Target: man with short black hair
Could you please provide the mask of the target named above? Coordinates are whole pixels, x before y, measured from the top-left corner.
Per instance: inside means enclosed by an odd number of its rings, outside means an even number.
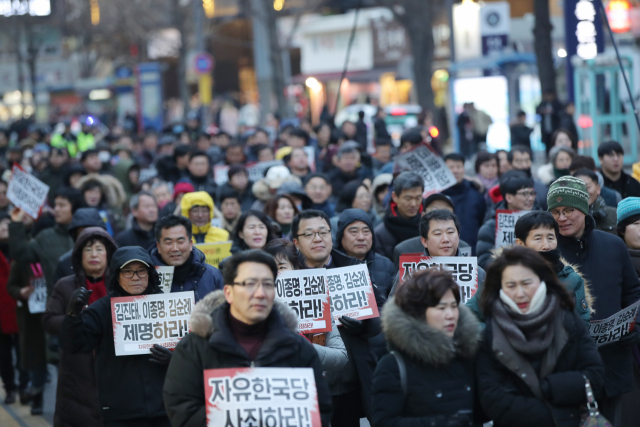
[[[335,215],[334,211],[335,207],[330,201],[332,190],[331,184],[326,175],[319,173],[315,173],[308,176],[305,185],[304,190],[311,200],[312,202],[310,209],[319,210],[327,214],[331,218]]]
[[[604,180],[604,185],[620,193],[623,199],[630,197],[640,197],[640,183],[631,176],[625,173],[623,169],[624,161],[624,151],[621,145],[617,142],[613,141],[602,143],[598,148],[598,157],[601,164],[601,170]]]
[[[622,199],[620,193],[610,188],[605,186],[602,174],[597,170],[595,162],[593,158],[589,156],[577,155],[572,160],[569,169],[571,174],[582,169],[587,169],[594,172],[598,178],[598,183],[600,187],[602,196],[607,206],[616,207]]]
[[[158,220],[155,226],[155,247],[149,248],[148,252],[156,266],[175,266],[170,292],[194,291],[196,302],[203,298],[208,294],[217,290],[221,290],[223,286],[222,277],[218,269],[206,263],[206,257],[201,251],[193,247],[191,222],[185,217],[174,215],[169,215]]]
[[[465,158],[462,154],[456,153],[450,153],[444,157],[445,163],[456,179],[455,185],[442,191],[442,194],[449,197],[452,201],[455,207],[455,212],[462,225],[462,230],[460,237],[471,245],[474,254],[477,241],[478,231],[482,225],[486,212],[486,203],[483,194],[476,188],[477,184],[469,181],[464,178],[465,170],[464,166],[465,162]]]
[[[523,146],[512,146],[512,150],[507,153],[507,159],[514,170],[518,170],[524,172],[529,177],[533,179],[534,184],[534,188],[537,194],[535,199],[537,204],[543,209],[546,209],[547,205],[546,197],[548,189],[543,183],[534,179],[531,172],[533,158],[533,154],[530,148]]]
[[[358,145],[355,141],[346,141],[338,150],[337,155],[337,167],[329,173],[329,178],[332,188],[333,196],[339,197],[344,186],[349,182],[358,179],[373,178],[370,172],[359,166],[360,164],[361,156]]]
[[[533,180],[522,171],[512,170],[504,174],[500,179],[500,191],[504,199],[496,205],[479,231],[476,252],[478,259],[478,265],[485,269],[487,269],[491,262],[491,253],[496,245],[496,210],[507,210],[526,211],[538,209],[535,205],[536,193]]]
[[[292,175],[297,177],[301,179],[301,181],[305,181],[307,176],[311,173],[311,171],[308,165],[308,158],[307,154],[304,149],[299,147],[294,147],[292,151],[283,158],[284,163],[290,170]]]
[[[205,426],[207,420],[205,387],[203,371],[209,369],[260,367],[287,368],[312,368],[314,373],[320,414],[323,427],[329,427],[332,409],[331,397],[316,350],[306,339],[297,333],[298,320],[294,312],[283,303],[275,301],[275,282],[278,271],[275,258],[259,249],[239,252],[228,259],[224,273],[224,290],[211,293],[196,305],[190,320],[191,331],[176,347],[166,375],[163,393],[167,413],[173,425]]]
[[[251,190],[253,183],[250,182],[248,172],[246,168],[243,164],[234,164],[229,167],[228,174],[228,181],[220,186],[218,189],[217,202],[219,205],[222,201],[221,196],[224,191],[227,195],[231,191],[238,193],[242,211],[246,211],[250,209],[253,204],[256,200],[256,198]]]
[[[236,191],[229,188],[225,188],[220,191],[219,202],[221,217],[221,224],[222,228],[232,234],[235,229],[239,219],[242,214],[242,210],[240,202],[240,196]]]
[[[188,178],[183,178],[178,182],[186,182],[191,183],[194,187],[195,191],[206,191],[212,198],[216,197],[217,186],[211,174],[209,158],[205,152],[199,151],[195,151],[189,156],[188,171]]]
[[[89,149],[91,150],[84,151],[81,156],[80,162],[88,174],[99,174],[102,168],[102,163],[99,157],[99,153],[97,149]]]
[[[308,132],[303,129],[299,128],[293,128],[289,133],[286,139],[288,146],[295,148],[301,148],[309,145],[309,141],[310,137]]]
[[[393,184],[392,200],[383,220],[375,229],[376,252],[390,259],[393,257],[393,252],[396,245],[419,235],[419,226],[422,210],[422,195],[424,191],[424,179],[413,172],[403,172],[394,179]]]
[[[158,206],[155,198],[150,192],[142,191],[131,197],[129,205],[133,218],[130,228],[124,231],[117,236],[115,240],[119,247],[130,246],[139,246],[146,250],[155,244],[154,228],[155,224],[158,219]]]

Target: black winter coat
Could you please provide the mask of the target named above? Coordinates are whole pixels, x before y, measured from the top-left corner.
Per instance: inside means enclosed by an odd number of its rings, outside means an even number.
[[[473,187],[472,183],[464,179],[461,183],[442,191],[442,193],[450,198],[454,205],[455,214],[459,218],[461,225],[460,234],[460,238],[469,243],[474,250],[473,255],[475,255],[476,244],[478,236],[478,232],[483,223],[487,208],[483,194]]]
[[[640,183],[634,178],[623,171],[621,171],[621,177],[617,181],[613,181],[607,177],[603,172],[602,174],[604,181],[604,185],[611,189],[619,192],[623,199],[630,197],[640,197]]]
[[[218,187],[216,198],[216,202],[218,207],[222,205],[221,195],[227,192],[232,191],[236,192],[240,197],[241,211],[244,212],[251,209],[252,205],[257,199],[251,190],[254,183],[249,182],[245,191],[246,192],[241,193],[234,189],[228,182]]]
[[[146,250],[156,246],[156,241],[154,231],[153,229],[148,231],[143,230],[135,219],[133,219],[131,228],[130,228],[122,232],[116,236],[115,240],[119,247],[132,246],[139,246]]]
[[[582,319],[576,313],[561,309],[557,315],[564,316],[563,323],[567,340],[559,354],[552,373],[539,382],[547,401],[537,398],[522,377],[527,378],[522,368],[507,353],[499,350],[495,340],[495,323],[488,316],[482,347],[478,355],[476,372],[481,403],[486,415],[493,420],[495,427],[537,427],[541,426],[578,427],[580,423],[580,406],[586,403],[585,383],[583,375],[589,378],[597,400],[604,382],[604,369],[597,349],[586,328]]]
[[[477,257],[478,265],[486,270],[491,262],[492,253],[491,252],[495,247],[496,223],[496,210],[502,210],[507,209],[506,201],[503,200],[498,203],[488,216],[484,223],[479,230],[478,233],[475,253]]]
[[[460,411],[469,411],[469,425],[481,425],[482,413],[477,403],[475,377],[474,358],[480,344],[480,326],[474,315],[465,307],[461,305],[459,321],[453,339],[448,337],[442,332],[431,327],[423,320],[419,320],[410,316],[395,304],[394,299],[389,299],[382,316],[383,328],[391,349],[401,355],[406,367],[407,391],[406,396],[402,389],[398,363],[393,354],[386,355],[380,361],[376,370],[373,382],[373,404],[372,427],[403,427],[424,426],[445,427],[449,425],[447,421]]]
[[[578,265],[585,280],[590,283],[591,293],[595,299],[593,306],[596,312],[591,315],[591,320],[601,320],[609,317],[640,299],[640,283],[627,248],[619,237],[595,229],[595,220],[590,216],[585,217],[586,226],[582,239],[567,238],[560,235],[558,239],[558,247],[562,255],[569,263]],[[632,366],[633,360],[630,346],[614,343],[599,348],[606,372],[605,391],[607,397],[613,397],[630,391],[633,387]]]
[[[163,393],[166,410],[174,427],[202,427],[206,425],[206,399],[204,386],[203,371],[207,369],[246,367],[313,367],[318,394],[319,408],[323,427],[328,427],[331,417],[331,397],[329,389],[323,376],[322,367],[315,349],[307,340],[295,332],[298,324],[297,317],[286,305],[276,302],[267,320],[267,333],[266,338],[255,360],[253,362],[236,340],[228,326],[228,315],[230,307],[221,290],[208,295],[195,306],[190,321],[191,331],[177,346],[168,369]]]

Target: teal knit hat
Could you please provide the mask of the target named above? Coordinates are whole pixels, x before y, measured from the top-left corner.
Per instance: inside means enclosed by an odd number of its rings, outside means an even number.
[[[624,220],[630,217],[635,215],[640,214],[640,197],[627,197],[621,201],[618,205],[617,210],[617,224],[620,224]]]
[[[548,212],[558,207],[564,206],[578,209],[586,215],[589,215],[589,195],[585,183],[581,179],[570,176],[563,176],[551,184],[547,196]]]

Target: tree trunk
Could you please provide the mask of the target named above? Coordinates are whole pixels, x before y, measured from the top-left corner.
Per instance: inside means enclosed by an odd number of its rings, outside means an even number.
[[[181,45],[179,50],[178,67],[178,86],[181,100],[183,104],[183,120],[186,115],[190,107],[190,92],[187,83],[187,46],[187,42],[186,13],[179,4],[179,0],[173,0],[174,14],[174,20],[176,29],[180,32],[181,40]]]
[[[419,105],[425,110],[433,111],[434,107],[434,94],[431,82],[433,73],[434,40],[431,20],[423,20],[416,16],[411,21],[410,25],[405,26],[410,37],[413,59],[414,81]]]
[[[22,25],[20,21],[15,24],[14,35],[14,42],[16,59],[17,71],[18,89],[21,94],[20,102],[22,111],[21,116],[24,117],[24,106],[25,78],[22,65],[24,60],[22,52],[21,39],[22,41]]]
[[[271,51],[270,56],[273,72],[273,87],[276,95],[278,115],[283,118],[288,117],[287,99],[285,95],[284,67],[283,60],[282,49],[279,42],[278,37],[276,21],[277,18],[275,10],[271,7],[272,3],[270,0],[264,0],[267,4],[268,17],[267,21],[269,33]]]
[[[38,58],[40,44],[36,34],[34,32],[34,26],[28,23],[27,34],[27,62],[31,87],[32,99],[34,106],[34,110],[37,109],[37,97],[36,93],[37,77],[37,56]]]
[[[556,94],[556,75],[554,66],[551,35],[553,27],[550,20],[550,15],[549,0],[534,0],[534,6],[535,24],[533,33],[538,72],[542,93],[551,93]]]

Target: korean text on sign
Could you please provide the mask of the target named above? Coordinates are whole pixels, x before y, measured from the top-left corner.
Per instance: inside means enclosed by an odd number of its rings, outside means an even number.
[[[217,268],[220,262],[225,258],[231,256],[231,250],[232,242],[228,241],[229,242],[206,243],[193,245],[198,249],[204,253],[206,259],[205,261],[207,264]]]
[[[167,348],[174,348],[177,344],[189,331],[189,319],[195,303],[193,291],[184,292],[113,298],[111,300],[112,320],[114,327],[114,340],[116,356],[121,356],[141,354],[148,354],[151,348],[155,343]]]
[[[598,347],[607,344],[619,341],[619,340],[632,332],[635,326],[636,317],[640,306],[640,301],[637,302],[606,319],[597,321],[590,322],[589,331],[592,338]]]
[[[520,217],[530,212],[530,211],[500,210],[496,210],[496,232],[495,247],[503,247],[515,244],[515,224]]]
[[[331,313],[328,292],[325,282],[325,269],[306,269],[308,270],[287,271],[280,273],[276,280],[276,298],[283,301],[297,314],[299,321],[298,327],[301,333],[307,333],[326,332],[331,330]]]
[[[175,267],[173,266],[156,266],[156,269],[159,275],[161,288],[164,293],[170,293],[171,291],[172,284]]]
[[[326,275],[331,304],[331,313],[336,324],[340,325],[339,316],[345,316],[361,320],[366,319],[379,317],[377,305],[368,270],[365,264],[327,270]]]
[[[400,258],[400,270],[399,272],[400,284],[410,277],[413,271],[436,268],[442,271],[450,272],[460,288],[461,296],[461,303],[464,304],[475,294],[478,288],[478,270],[476,257],[433,257],[409,255],[402,255]]]
[[[15,165],[12,170],[12,177],[7,190],[7,198],[12,202],[14,206],[21,208],[26,214],[33,218],[38,218],[39,212],[41,208],[44,204],[50,187]]]
[[[204,375],[207,421],[207,427],[321,427],[321,424],[314,373],[311,368],[233,368],[204,370]]]
[[[439,192],[456,184],[456,180],[445,163],[442,158],[433,153],[426,145],[420,145],[415,149],[398,157],[396,160],[402,168],[407,169],[418,174],[424,179],[425,187],[425,194],[429,194]]]

